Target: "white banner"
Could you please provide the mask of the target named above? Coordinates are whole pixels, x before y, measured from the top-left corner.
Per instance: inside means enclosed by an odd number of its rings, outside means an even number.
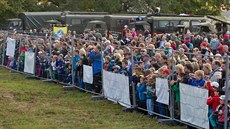
[[[93,84],[93,71],[92,66],[84,65],[83,66],[83,82],[90,83],[88,84]]]
[[[168,105],[169,105],[169,93],[168,80],[166,79],[160,78],[156,78],[156,93],[157,99],[156,101],[160,103],[162,103]]]
[[[208,90],[180,83],[180,98],[181,116],[181,120],[195,125],[206,129],[209,129],[208,110],[208,106],[206,103],[206,101],[208,97]]]
[[[114,102],[118,102],[123,106],[128,108],[131,107],[129,89],[129,80],[127,76],[120,74],[110,72],[106,71],[103,71],[103,84],[104,96],[110,100]]]
[[[24,72],[34,74],[35,60],[35,54],[32,52],[25,52],[25,59],[24,68]]]
[[[7,38],[7,41],[5,42],[7,42],[6,55],[12,57],[14,57],[15,53],[16,41],[16,40],[11,38]]]

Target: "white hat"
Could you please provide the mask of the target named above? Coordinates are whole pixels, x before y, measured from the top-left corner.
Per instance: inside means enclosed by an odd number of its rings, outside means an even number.
[[[219,83],[217,82],[212,82],[211,85],[216,88],[219,88]]]
[[[222,95],[218,98],[220,98],[220,100],[225,100],[225,95]]]
[[[126,25],[123,27],[127,28],[129,26]]]
[[[221,57],[221,53],[220,55],[219,53],[214,56],[216,57]]]
[[[44,52],[40,51],[39,50],[38,54],[42,54]]]
[[[112,68],[115,69],[120,69],[120,66],[118,65],[116,65]]]
[[[111,44],[110,40],[107,40],[103,43],[107,43],[105,44],[109,45]]]

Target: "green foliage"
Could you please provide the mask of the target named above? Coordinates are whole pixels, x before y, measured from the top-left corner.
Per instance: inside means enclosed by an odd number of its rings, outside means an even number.
[[[227,0],[207,0],[209,1],[201,0],[131,0],[76,0],[0,0],[0,18],[1,16],[0,23],[1,23],[8,18],[12,18],[17,17],[18,13],[26,11],[30,12],[33,11],[102,11],[112,13],[147,13],[149,7],[153,9],[153,11],[155,7],[161,6],[161,13],[178,13],[176,14],[184,13],[191,14],[208,15],[206,14],[216,15],[220,14],[221,7],[225,6],[225,8],[230,9],[230,2]],[[40,5],[37,3],[40,2]]]
[[[9,18],[13,18],[17,17],[17,14],[21,12],[28,11],[28,12],[31,11],[39,11],[39,6],[37,6],[37,0],[0,0],[0,16],[1,18],[0,23],[4,22],[5,20]]]

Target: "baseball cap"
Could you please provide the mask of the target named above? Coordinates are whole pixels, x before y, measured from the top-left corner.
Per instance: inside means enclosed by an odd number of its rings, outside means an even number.
[[[120,69],[120,66],[118,65],[116,65],[112,68],[115,69]]]
[[[211,85],[216,88],[220,87],[219,86],[219,83],[217,82],[212,82]]]
[[[200,46],[207,47],[207,43],[206,42],[202,42],[200,45]]]
[[[162,74],[166,74],[165,73],[169,74],[169,72],[170,74],[169,69],[164,69],[162,72]]]
[[[220,98],[220,100],[225,100],[225,95],[222,95],[218,98]]]

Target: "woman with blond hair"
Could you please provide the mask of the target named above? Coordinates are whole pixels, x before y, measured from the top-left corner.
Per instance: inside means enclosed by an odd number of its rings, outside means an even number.
[[[120,66],[121,68],[122,66],[122,57],[120,53],[114,53],[114,56],[115,64]]]
[[[205,63],[204,65],[203,63],[203,70],[205,75],[210,76],[210,75],[212,71],[212,67],[209,63]]]

